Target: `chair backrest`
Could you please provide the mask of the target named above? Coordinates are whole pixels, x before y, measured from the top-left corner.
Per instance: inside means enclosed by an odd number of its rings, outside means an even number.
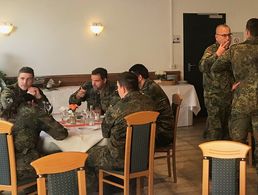
[[[11,191],[11,189],[17,188],[17,181],[16,168],[15,155],[13,137],[11,133],[12,133],[12,129],[13,125],[12,123],[6,121],[0,120],[0,190],[6,189],[5,190]]]
[[[158,112],[148,111],[140,111],[142,112],[137,112],[126,116],[125,119],[127,123],[126,138],[125,152],[125,156],[124,175],[128,175],[131,173],[148,170],[148,169],[153,168],[155,139],[156,127],[156,120],[159,114]]]
[[[212,194],[235,194],[238,190],[240,195],[246,195],[246,157],[248,152],[250,148],[249,146],[238,142],[220,140],[222,141],[212,141],[203,143],[199,145],[203,153],[204,158],[203,161],[203,170],[202,193],[205,195],[209,193],[209,161],[212,160]],[[239,180],[239,189],[238,186],[238,178]],[[237,175],[239,170],[239,176]]]
[[[49,194],[73,194],[86,195],[86,183],[84,167],[88,154],[81,152],[60,152],[54,154],[48,155],[34,161],[30,164],[34,167],[38,176],[39,176],[37,180],[38,192],[39,195],[46,195],[46,174],[47,176],[47,190]]]
[[[175,149],[176,144],[177,128],[179,116],[180,107],[182,102],[182,99],[179,94],[173,94],[172,97],[172,103],[171,105],[174,118],[173,135],[173,149]]]

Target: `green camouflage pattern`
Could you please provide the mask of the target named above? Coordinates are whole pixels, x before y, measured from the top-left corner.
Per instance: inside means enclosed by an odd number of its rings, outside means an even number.
[[[92,86],[91,82],[85,82],[82,86],[83,88],[87,90],[86,94],[83,98],[79,99],[76,98],[76,95],[79,90],[79,89],[73,94],[70,96],[69,100],[69,104],[76,104],[79,106],[80,106],[82,102],[87,101],[87,105],[89,109],[90,105],[94,106],[93,107],[93,109],[101,108],[102,112],[104,114],[110,105],[114,105],[119,99],[119,98],[118,94],[116,90],[117,88],[115,84],[116,83],[112,83],[109,81],[107,81],[105,86],[101,91],[95,90]]]
[[[140,90],[143,94],[148,96],[153,100],[155,107],[155,111],[159,112],[160,114],[157,119],[157,123],[156,121],[157,126],[156,141],[155,139],[156,146],[166,146],[172,142],[173,138],[173,128],[174,118],[170,104],[167,96],[160,86],[152,80],[148,79],[147,78],[143,86]]]
[[[227,64],[231,65],[236,82],[240,82],[240,84],[234,92],[231,115],[230,129],[230,133],[232,140],[239,141],[245,143],[246,141],[248,131],[253,130],[254,138],[256,143],[255,146],[255,156],[257,172],[258,174],[258,108],[258,98],[257,100],[258,94],[258,37],[254,37],[248,39],[242,43],[234,45],[222,56],[218,60],[212,67],[211,70],[215,73],[225,69]]]
[[[89,154],[86,164],[87,180],[87,191],[91,191],[97,186],[98,182],[97,180],[98,176],[98,171],[100,168],[109,169],[115,169],[119,170],[123,169],[124,165],[124,158],[126,133],[126,129],[127,125],[124,117],[132,113],[140,111],[154,111],[153,103],[151,99],[137,91],[133,91],[135,92],[130,92],[122,99],[118,101],[115,105],[110,107],[107,111],[104,119],[102,123],[102,133],[104,138],[108,138],[108,142],[106,146],[95,146],[90,149],[87,153]]]
[[[5,87],[1,93],[0,98],[0,116],[5,119],[14,119],[16,116],[17,112],[17,108],[21,106],[23,104],[27,104],[27,102],[24,95],[28,94],[27,93],[27,91],[22,90],[19,88],[17,83],[15,83],[15,84]],[[50,114],[52,112],[53,108],[46,96],[43,93],[41,89],[39,89],[39,91],[42,97],[41,99],[35,99],[34,101],[39,107],[40,108],[47,111]]]
[[[208,127],[207,138],[210,140],[217,140],[225,138],[228,136],[228,122],[230,115],[231,106],[232,98],[232,93],[231,89],[234,81],[234,77],[230,66],[226,66],[227,68],[214,74],[211,73],[211,68],[218,58],[216,54],[219,44],[215,43],[207,48],[204,52],[199,64],[199,69],[203,74],[203,80],[204,96],[205,106],[207,110],[208,115],[207,120]]]
[[[16,160],[17,177],[19,181],[36,176],[34,169],[30,165],[30,163],[38,158],[42,155],[38,147],[40,143],[40,137],[39,135],[41,131],[44,131],[54,138],[54,139],[61,140],[65,139],[68,135],[67,129],[66,129],[56,121],[54,119],[47,111],[46,113],[45,104],[41,103],[48,100],[44,95],[42,100],[37,100],[38,104],[32,104],[24,100],[24,92],[16,85],[14,85],[9,88],[4,89],[1,94],[1,110],[1,117],[10,122],[14,124],[12,131],[14,141]]]

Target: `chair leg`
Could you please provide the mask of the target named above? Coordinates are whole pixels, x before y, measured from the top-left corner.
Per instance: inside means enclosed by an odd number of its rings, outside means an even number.
[[[173,171],[173,175],[174,183],[177,183],[177,179],[176,168],[176,153],[174,149],[172,152],[172,161]]]
[[[103,195],[103,171],[101,170],[99,170],[99,195]]]
[[[142,194],[141,191],[141,177],[137,177],[136,182],[136,195],[141,195]]]
[[[249,166],[252,166],[253,161],[252,156],[252,133],[250,132],[248,132],[248,144],[251,148],[248,153],[248,162]]]
[[[148,195],[153,195],[154,194],[153,189],[153,184],[154,186],[153,179],[153,173],[150,173],[148,177]]]
[[[170,157],[171,159],[170,154],[170,150],[168,150],[167,153],[167,162],[168,172],[168,176],[171,177],[171,166]]]
[[[130,190],[129,192],[130,186],[130,179],[124,179],[124,195],[129,195],[129,194]]]

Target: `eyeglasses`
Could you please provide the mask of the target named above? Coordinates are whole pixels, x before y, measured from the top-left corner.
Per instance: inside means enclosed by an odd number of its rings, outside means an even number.
[[[229,37],[227,36],[231,37],[232,35],[232,33],[228,33],[230,34],[215,34],[223,37]]]

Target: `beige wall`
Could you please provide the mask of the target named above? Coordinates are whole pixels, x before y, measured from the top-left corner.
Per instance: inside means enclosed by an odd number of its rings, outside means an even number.
[[[60,0],[0,0],[0,21],[5,21],[12,22],[18,29],[9,36],[0,35],[0,68],[10,76],[16,75],[17,70],[23,65],[32,66],[36,71],[37,75],[62,74],[71,74],[90,73],[93,68],[100,66],[107,68],[109,72],[117,72],[126,71],[133,63],[143,63],[147,65],[150,70],[169,69],[171,62],[171,49],[170,38],[171,31],[170,0]],[[94,22],[101,22],[105,27],[103,32],[98,38],[89,31],[89,25]]]
[[[244,1],[240,0],[216,0],[218,1],[210,0],[172,0],[172,27],[173,31],[172,34],[176,35],[180,35],[182,39],[181,43],[177,44],[173,44],[172,49],[173,50],[172,55],[172,67],[175,64],[178,70],[183,71],[183,13],[226,13],[226,17],[227,23],[231,28],[233,32],[245,32],[245,24],[248,19],[254,17],[258,17],[258,0],[248,0]]]
[[[258,4],[257,0],[248,0],[244,1],[240,0],[185,0],[0,0],[0,21],[6,21],[11,22],[18,28],[9,36],[0,35],[0,68],[10,76],[14,76],[19,68],[24,65],[31,66],[36,69],[37,75],[64,74],[75,74],[90,73],[95,67],[102,66],[108,69],[109,72],[119,72],[127,70],[133,63],[144,63],[151,71],[162,70],[183,70],[183,38],[180,44],[172,44],[172,35],[179,35],[183,37],[183,13],[216,13],[221,12],[227,14],[227,22],[232,28],[232,32],[243,32],[246,20],[251,17],[257,17]],[[102,34],[98,37],[94,36],[89,30],[89,25],[93,22],[100,22],[104,24],[105,28]]]

